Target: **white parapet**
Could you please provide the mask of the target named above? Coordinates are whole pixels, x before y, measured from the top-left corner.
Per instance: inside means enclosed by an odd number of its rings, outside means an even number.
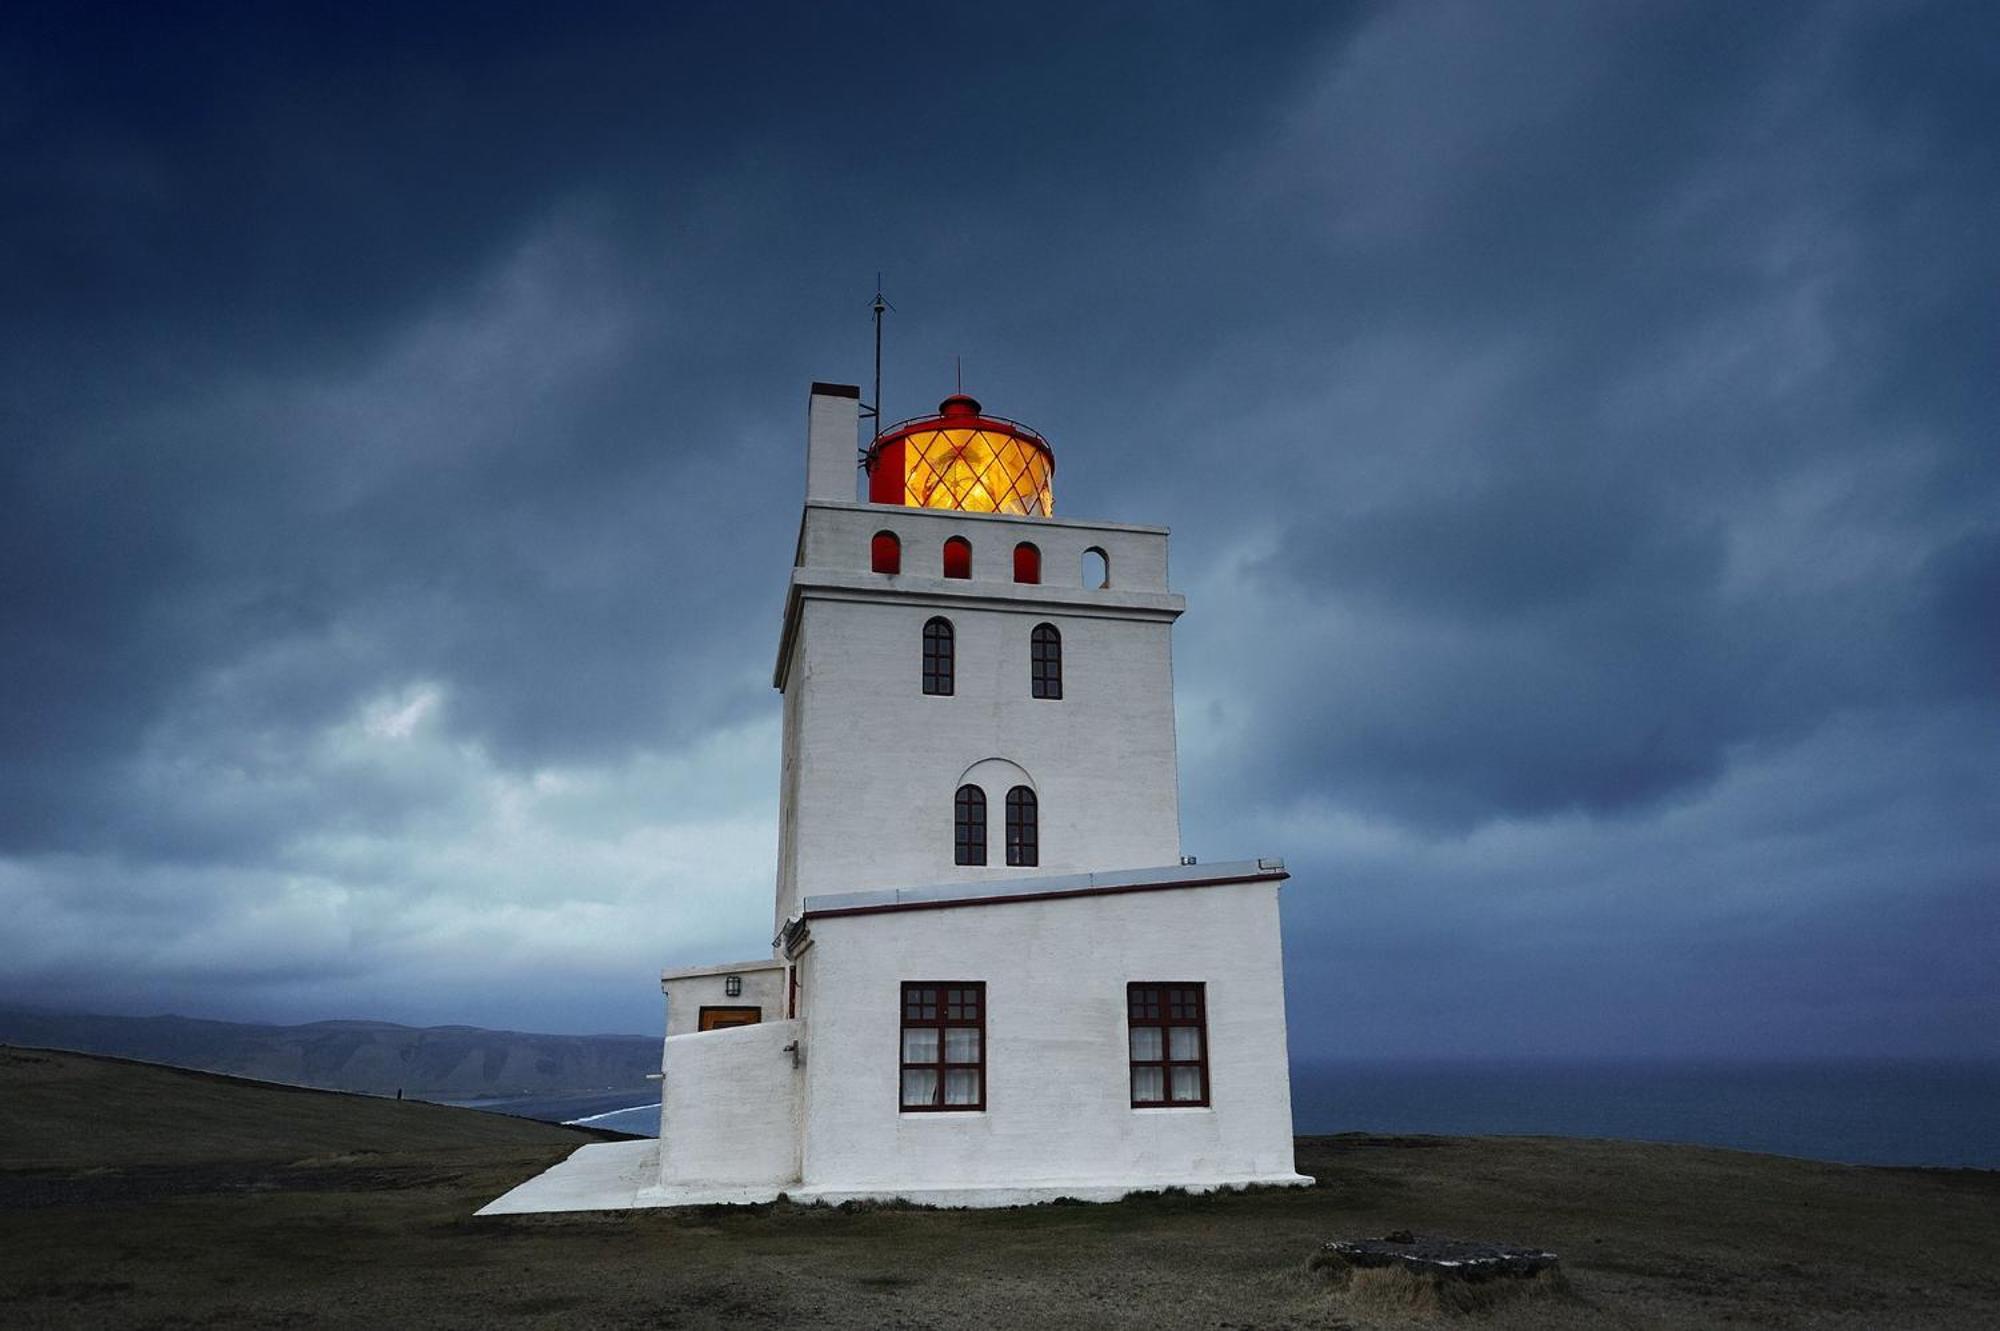
[[[659,1181],[663,1187],[777,1185],[798,1180],[801,1136],[799,1090],[801,1078],[795,1065],[801,1022],[774,1021],[670,1037],[664,1043]]]

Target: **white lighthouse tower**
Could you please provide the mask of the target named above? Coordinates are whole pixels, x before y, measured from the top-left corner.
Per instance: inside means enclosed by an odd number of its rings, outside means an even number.
[[[1067,521],[1052,516],[1053,451],[1035,431],[984,414],[971,396],[947,397],[938,414],[889,429],[867,452],[870,503],[854,504],[855,399],[843,388],[815,384],[810,420],[807,500],[774,681],[786,700],[777,913],[781,928],[808,897],[900,885],[982,882],[1180,861],[1170,628],[1185,606],[1168,588],[1165,528]]]
[[[1053,512],[1054,451],[1042,436],[961,394],[859,446],[857,388],[814,383],[809,402],[806,495],[773,678],[785,701],[773,957],[665,973],[668,1013],[658,1154],[620,1167],[628,1206],[800,1198],[899,1197],[941,1205],[1000,1205],[1064,1197],[1109,1200],[1138,1189],[1310,1183],[1294,1171],[1278,899],[1284,864],[1268,858],[1200,865],[1181,854],[1170,635],[1185,601],[1169,588],[1165,528],[1058,518]],[[856,501],[857,460],[867,475],[867,501]]]

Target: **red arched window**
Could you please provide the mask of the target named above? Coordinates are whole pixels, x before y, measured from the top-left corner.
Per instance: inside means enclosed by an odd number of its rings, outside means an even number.
[[[880,531],[873,536],[871,546],[871,567],[873,572],[885,574],[898,574],[900,570],[900,540],[892,531]]]
[[[1017,545],[1014,550],[1014,582],[1024,584],[1039,584],[1041,580],[1041,556],[1038,547],[1031,543],[1024,542]]]
[[[943,577],[968,580],[972,575],[972,550],[969,542],[965,538],[953,536],[945,541],[943,548]]]

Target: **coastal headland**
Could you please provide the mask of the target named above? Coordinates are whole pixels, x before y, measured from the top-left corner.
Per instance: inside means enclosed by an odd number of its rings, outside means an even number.
[[[1206,1197],[1145,1196],[1112,1205],[969,1212],[795,1206],[474,1219],[476,1207],[603,1134],[429,1104],[287,1087],[69,1053],[0,1046],[0,1325],[40,1327],[196,1325],[665,1326],[1377,1327],[1448,1323],[1500,1327],[1984,1327],[2000,1324],[2000,1172],[1853,1167],[1697,1147],[1567,1139],[1345,1136],[1300,1138],[1297,1163],[1320,1187]],[[1544,1246],[1561,1254],[1566,1286],[1463,1315],[1360,1299],[1309,1269],[1324,1241],[1405,1230]]]

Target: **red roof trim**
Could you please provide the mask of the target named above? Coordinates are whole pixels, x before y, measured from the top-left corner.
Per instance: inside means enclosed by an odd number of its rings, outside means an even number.
[[[815,919],[909,911],[1020,903],[1185,888],[1194,888],[1260,882],[1280,882],[1290,878],[1289,872],[1279,871],[1199,879],[1099,886],[997,896],[969,897],[876,904],[841,908],[806,909],[804,919]]]

